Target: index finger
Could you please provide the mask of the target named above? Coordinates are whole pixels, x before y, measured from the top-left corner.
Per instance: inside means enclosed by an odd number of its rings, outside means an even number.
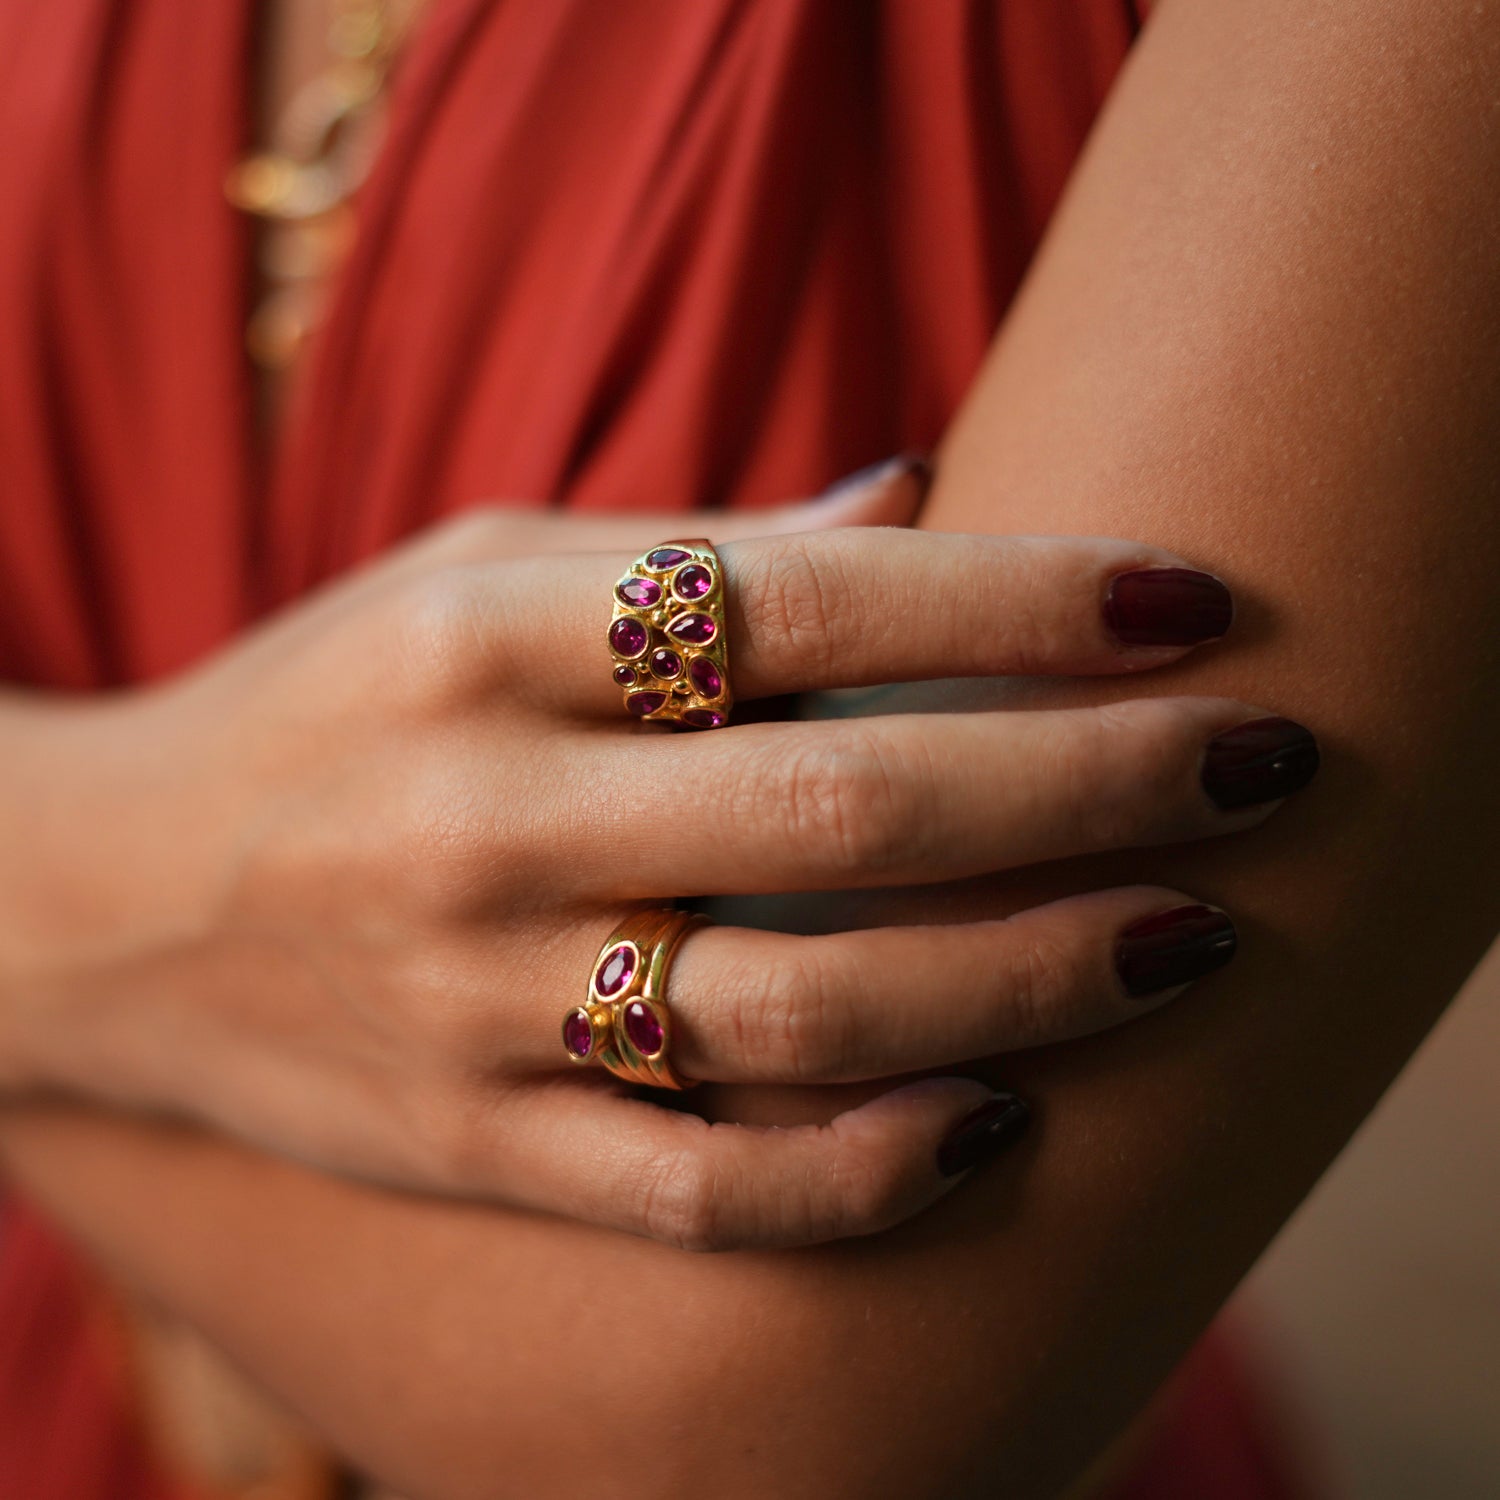
[[[731,541],[719,550],[724,572],[729,660],[734,696],[742,699],[823,689],[963,676],[1120,674],[1161,666],[1227,631],[1234,611],[1229,590],[1219,579],[1158,548],[1122,540],[949,534],[889,528],[851,528]],[[553,679],[569,708],[582,712],[619,713],[619,692],[610,679],[611,656],[606,641],[612,590],[632,559],[612,556],[538,560],[528,589],[548,641],[569,643],[566,665]]]

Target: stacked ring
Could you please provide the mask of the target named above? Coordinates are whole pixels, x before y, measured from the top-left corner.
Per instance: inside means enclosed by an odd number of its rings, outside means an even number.
[[[732,704],[728,673],[723,574],[718,554],[706,539],[664,542],[641,555],[615,585],[608,643],[614,658],[613,677],[624,693],[624,707],[635,717],[711,729],[726,725]]]
[[[580,1066],[599,1061],[612,1073],[628,1082],[680,1090],[692,1084],[674,1071],[669,1060],[673,1024],[665,995],[668,970],[675,951],[689,929],[709,920],[700,914],[667,908],[634,913],[619,925],[601,949],[592,968],[585,1003],[568,1011],[562,1022],[562,1039],[569,1058]]]

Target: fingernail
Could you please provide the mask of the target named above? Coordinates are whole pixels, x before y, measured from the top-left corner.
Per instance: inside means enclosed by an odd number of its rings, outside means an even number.
[[[923,495],[930,485],[933,473],[932,461],[924,454],[912,451],[867,466],[838,480],[818,497],[818,503],[830,502],[842,498],[851,492],[880,483],[892,482],[906,473],[916,478]]]
[[[1269,717],[1246,722],[1218,735],[1207,744],[1201,775],[1203,789],[1220,809],[1228,811],[1286,797],[1306,786],[1321,764],[1317,742],[1309,729],[1283,717]]]
[[[972,1168],[996,1154],[1022,1134],[1030,1120],[1030,1109],[1020,1098],[1009,1094],[997,1094],[994,1098],[979,1106],[959,1121],[943,1140],[937,1151],[937,1168],[944,1177],[954,1177]]]
[[[1149,567],[1118,573],[1110,582],[1102,609],[1107,627],[1121,643],[1139,646],[1182,646],[1199,644],[1222,637],[1228,631],[1233,617],[1233,599],[1227,587],[1213,575],[1193,569],[1173,567]]]
[[[1129,926],[1120,934],[1115,953],[1116,970],[1127,993],[1135,998],[1189,983],[1228,964],[1237,949],[1237,933],[1226,913],[1205,905],[1191,904],[1156,913]]]

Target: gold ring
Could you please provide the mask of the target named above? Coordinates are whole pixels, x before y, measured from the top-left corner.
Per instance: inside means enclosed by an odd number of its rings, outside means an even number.
[[[600,1062],[615,1075],[632,1083],[681,1090],[693,1083],[677,1074],[668,1060],[672,1041],[672,1019],[665,993],[669,964],[683,937],[695,926],[710,920],[701,914],[666,908],[634,913],[620,924],[600,950],[591,971],[585,1003],[568,1011],[562,1021],[562,1041],[569,1058],[580,1066]]]
[[[712,544],[703,538],[664,542],[641,555],[615,585],[608,641],[614,660],[613,679],[623,689],[625,709],[637,718],[678,723],[711,730],[727,723],[732,705],[728,668],[722,564]]]

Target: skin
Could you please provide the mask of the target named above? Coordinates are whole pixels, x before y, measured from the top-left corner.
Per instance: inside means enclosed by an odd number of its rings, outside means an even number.
[[[1021,1149],[919,1218],[881,1236],[789,1254],[692,1255],[566,1223],[394,1198],[333,1183],[193,1135],[59,1111],[15,1111],[2,1130],[11,1167],[123,1273],[190,1316],[360,1459],[416,1495],[1039,1497],[1057,1493],[1138,1407],[1363,1117],[1494,934],[1500,820],[1489,784],[1500,635],[1496,614],[1500,293],[1491,250],[1500,233],[1500,151],[1490,82],[1500,71],[1500,26],[1485,7],[1406,0],[1167,4],[1132,61],[1031,278],[947,443],[925,523],[934,527],[1137,535],[1225,574],[1244,607],[1234,642],[1152,679],[1152,688],[1264,700],[1312,725],[1329,754],[1320,784],[1270,824],[1238,841],[1127,857],[1130,879],[1168,879],[1233,911],[1246,940],[1238,962],[1182,1003],[1099,1038],[998,1063],[993,1073],[1041,1104],[1039,1126]],[[1118,877],[1119,861],[1096,861],[950,892],[944,915],[997,911]],[[789,1119],[794,1103],[764,1091],[718,1099],[722,1112]],[[1047,687],[1050,705],[1113,692]],[[920,920],[921,897],[895,901]]]

